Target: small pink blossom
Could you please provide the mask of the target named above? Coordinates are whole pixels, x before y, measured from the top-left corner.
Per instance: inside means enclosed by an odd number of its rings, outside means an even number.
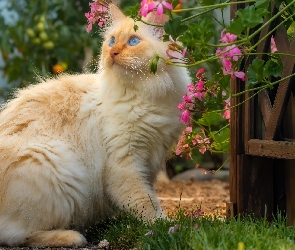
[[[192,131],[192,127],[190,125],[188,128],[187,126],[185,130],[189,133],[193,132]]]
[[[204,82],[202,81],[200,81],[196,83],[196,90],[199,91],[203,91],[204,89]]]
[[[225,49],[225,51],[228,51],[228,57],[233,60],[236,61],[238,61],[240,56],[242,55],[241,50],[234,44],[235,45],[227,46]]]
[[[139,11],[140,15],[144,17],[146,17],[146,16],[149,12],[153,11],[157,4],[155,4],[157,3],[151,0],[143,0],[141,3],[141,7]]]
[[[228,120],[229,123],[230,121],[230,112],[229,108],[230,104],[230,101],[228,101],[224,107],[225,111],[222,116],[223,117]]]
[[[173,233],[180,228],[178,227],[180,226],[176,225],[171,227],[170,227],[168,231],[168,233]]]
[[[173,8],[173,6],[169,3],[164,0],[152,1],[154,0],[142,0],[141,4],[141,8],[140,8],[139,12],[141,16],[146,17],[147,14],[155,9],[157,9],[157,13],[158,15],[162,15],[164,13],[164,9],[172,10]]]
[[[188,110],[184,110],[181,115],[180,118],[185,124],[189,124],[190,122],[190,112]]]
[[[227,33],[229,32],[225,33],[225,29],[223,29],[221,33],[221,39],[222,43],[231,43],[237,40],[237,36],[233,34]]]
[[[146,236],[153,235],[153,231],[151,230],[144,235]]]
[[[223,59],[222,62],[223,65],[222,70],[224,75],[231,75],[231,76],[234,80],[236,77],[239,78],[244,81],[245,79],[245,73],[241,71],[235,71],[232,67],[232,63],[231,61],[227,59]]]
[[[202,74],[203,74],[205,70],[203,69],[205,68],[201,68],[197,71],[196,76],[198,79],[201,75]]]
[[[172,10],[173,8],[173,6],[169,3],[164,0],[158,0],[160,1],[156,1],[157,5],[156,7],[157,9],[157,13],[158,15],[162,15],[164,11],[164,7],[165,8],[169,10]]]
[[[271,45],[270,43],[271,49],[271,53],[274,53],[278,51],[275,41],[273,35],[271,38]]]

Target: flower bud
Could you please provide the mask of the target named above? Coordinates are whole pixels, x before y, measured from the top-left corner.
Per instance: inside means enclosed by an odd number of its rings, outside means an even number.
[[[151,73],[155,74],[157,70],[157,65],[160,58],[159,55],[155,54],[153,58],[151,59],[149,67],[150,69],[150,73]]]

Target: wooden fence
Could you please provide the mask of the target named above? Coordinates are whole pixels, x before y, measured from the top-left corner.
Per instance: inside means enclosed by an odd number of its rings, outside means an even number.
[[[227,205],[227,209],[228,217],[232,217],[238,214],[253,214],[258,217],[266,215],[270,219],[279,211],[287,215],[289,224],[295,224],[295,103],[294,92],[295,82],[295,77],[284,80],[272,90],[266,90],[262,91],[245,103],[236,107],[231,110],[231,149],[230,172],[230,201]],[[289,42],[286,31],[283,25],[272,34],[277,44],[278,51],[282,53],[295,54],[295,39]],[[294,74],[295,57],[289,56],[281,56],[284,68],[282,78]],[[245,90],[245,83],[237,80],[231,82],[231,93],[238,93]],[[239,104],[246,100],[255,93],[251,92],[231,99],[231,107]],[[270,52],[270,41],[271,35],[258,48],[258,52]],[[280,21],[280,17],[261,32],[260,37],[262,37],[274,28]],[[244,6],[235,6],[230,10],[232,19],[237,8]],[[278,12],[276,7],[272,5],[272,17]],[[261,59],[266,59],[264,54]],[[245,67],[247,70],[247,61]]]

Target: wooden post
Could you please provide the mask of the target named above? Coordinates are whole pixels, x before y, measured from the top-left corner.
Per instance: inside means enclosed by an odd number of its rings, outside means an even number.
[[[286,160],[285,163],[285,177],[286,199],[286,208],[288,224],[290,225],[294,225],[295,223],[295,195],[294,197],[295,191],[295,160]],[[284,121],[285,126],[284,127],[284,137],[288,137],[285,139],[288,140],[287,138],[295,138],[295,97],[291,96],[288,105],[287,110]]]

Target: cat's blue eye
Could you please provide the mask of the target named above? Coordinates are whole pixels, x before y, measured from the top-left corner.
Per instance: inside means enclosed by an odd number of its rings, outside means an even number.
[[[114,45],[116,41],[115,42],[115,37],[112,37],[110,40],[109,45],[110,47],[114,46]]]
[[[130,38],[128,42],[129,45],[132,46],[136,46],[140,41],[141,40],[137,37],[134,36]]]

